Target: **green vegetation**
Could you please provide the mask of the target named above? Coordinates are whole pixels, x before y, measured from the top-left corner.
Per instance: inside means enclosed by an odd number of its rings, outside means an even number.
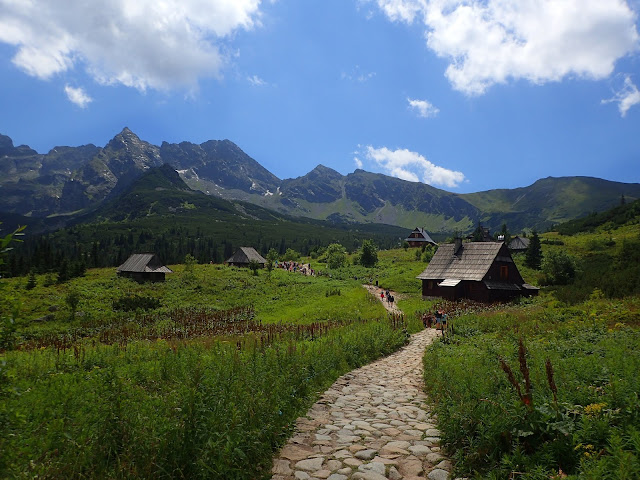
[[[540,240],[538,233],[534,230],[531,235],[529,247],[527,249],[525,253],[525,264],[530,268],[535,270],[539,270],[542,265],[542,250]]]
[[[468,314],[455,321],[454,334],[448,343],[440,342],[428,350],[424,360],[427,391],[435,403],[444,444],[456,457],[458,474],[478,478],[507,479],[519,472],[519,479],[548,479],[562,471],[576,478],[602,478],[631,479],[640,476],[640,404],[637,393],[640,389],[640,353],[637,348],[640,343],[640,304],[637,297],[624,301],[604,301],[595,294],[594,299],[573,307],[562,307],[551,301],[489,313]],[[519,353],[518,343],[521,338],[525,349]]]
[[[274,450],[287,438],[295,420],[337,376],[398,348],[407,339],[402,330],[394,330],[387,320],[366,322],[336,329],[315,340],[266,343],[248,341],[242,344],[205,339],[200,342],[133,342],[122,348],[117,345],[92,347],[85,343],[60,352],[53,347],[33,352],[10,352],[4,355],[6,371],[2,395],[0,449],[3,453],[0,476],[14,478],[207,478],[252,479],[267,475]]]

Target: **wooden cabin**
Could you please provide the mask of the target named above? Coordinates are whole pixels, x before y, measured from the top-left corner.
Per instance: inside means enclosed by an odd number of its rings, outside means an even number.
[[[133,254],[121,265],[117,269],[118,276],[128,277],[139,282],[151,281],[152,282],[161,282],[165,281],[165,273],[174,273],[168,267],[164,266],[157,255],[149,253],[143,254]]]
[[[529,248],[530,239],[525,237],[516,236],[511,239],[508,247],[511,252],[516,253],[520,252],[524,252]]]
[[[506,245],[502,242],[471,242],[463,243],[461,239],[456,239],[456,243],[440,245],[426,270],[416,277],[422,281],[422,297],[440,297],[452,300],[464,298],[487,303],[499,301],[507,301],[519,296],[537,296],[538,288],[525,283],[516,266]]]
[[[416,227],[409,235],[405,240],[409,245],[411,247],[421,247],[424,245],[438,245],[431,238],[427,232],[422,228]]]
[[[267,264],[267,260],[260,255],[253,247],[240,247],[231,257],[224,262],[226,264],[231,266],[244,267],[249,267],[249,264],[253,261],[258,262],[262,268]]]

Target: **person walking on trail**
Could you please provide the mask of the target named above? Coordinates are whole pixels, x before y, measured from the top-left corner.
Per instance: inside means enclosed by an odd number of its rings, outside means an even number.
[[[386,293],[387,302],[389,302],[390,294],[390,292],[388,288],[385,293]]]
[[[380,295],[382,301],[384,301],[384,297],[385,297],[384,291],[382,291]]]

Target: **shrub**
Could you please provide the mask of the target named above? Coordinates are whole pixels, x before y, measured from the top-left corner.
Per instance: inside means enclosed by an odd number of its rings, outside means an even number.
[[[572,283],[575,278],[577,267],[575,258],[567,253],[563,250],[552,250],[545,255],[542,265],[542,269],[546,277],[548,283],[552,285],[564,285]]]
[[[113,301],[113,309],[117,311],[129,311],[142,310],[142,311],[155,309],[161,306],[160,300],[156,298],[147,296],[129,295]]]

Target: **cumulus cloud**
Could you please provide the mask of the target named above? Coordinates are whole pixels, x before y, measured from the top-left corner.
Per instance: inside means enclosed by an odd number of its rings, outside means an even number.
[[[238,29],[251,29],[259,20],[260,0],[105,0],[97,3],[81,0],[0,0],[0,41],[17,48],[12,62],[30,76],[46,79],[81,65],[101,84],[121,84],[139,89],[167,89],[175,87],[194,87],[200,77],[218,76],[225,62],[224,39]]]
[[[391,150],[385,147],[379,148],[375,148],[371,146],[367,146],[364,153],[366,158],[372,161],[390,175],[404,180],[416,182],[420,181],[432,185],[439,185],[451,188],[455,188],[466,179],[462,172],[450,170],[434,164],[418,153],[405,149],[401,149]]]
[[[439,113],[439,109],[426,100],[413,99],[407,98],[409,104],[409,108],[417,112],[418,116],[424,118],[435,117]]]
[[[354,162],[355,164],[357,169],[362,169],[363,167],[363,163],[358,157],[354,157]]]
[[[87,107],[89,103],[94,100],[86,93],[84,89],[80,87],[76,88],[71,86],[67,84],[64,88],[65,93],[70,101],[78,106],[83,109]]]
[[[640,103],[640,92],[631,79],[629,75],[624,75],[624,84],[615,94],[611,99],[602,100],[602,103],[609,103],[613,102],[618,103],[618,108],[622,117],[625,117],[628,111],[631,107]]]
[[[625,0],[524,0],[516,2],[505,0],[375,0],[378,6],[390,20],[409,23],[420,22],[424,23],[427,46],[439,56],[450,60],[445,74],[455,89],[470,95],[481,95],[492,85],[514,79],[524,79],[537,84],[561,80],[570,75],[593,79],[607,78],[613,71],[616,61],[630,53],[638,51],[640,44],[638,32],[635,25],[636,15]]]

